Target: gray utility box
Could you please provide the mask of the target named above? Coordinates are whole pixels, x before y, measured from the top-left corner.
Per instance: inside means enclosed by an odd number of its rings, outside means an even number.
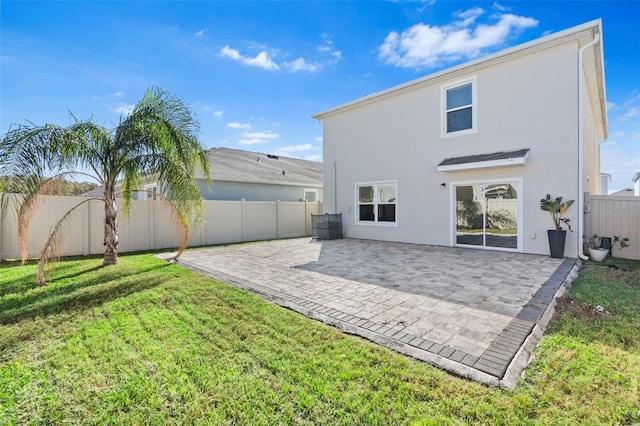
[[[339,214],[328,214],[316,215],[312,214],[312,238],[319,240],[325,240],[338,239],[342,238],[342,222],[341,213]]]

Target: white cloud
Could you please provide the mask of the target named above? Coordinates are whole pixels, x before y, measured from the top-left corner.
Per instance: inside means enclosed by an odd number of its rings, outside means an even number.
[[[279,138],[279,134],[269,131],[264,132],[246,132],[242,134],[242,138],[238,142],[239,145],[246,145],[261,144],[266,143],[275,139]]]
[[[206,31],[205,29],[202,29],[193,34],[196,35],[194,36],[200,37],[204,35]]]
[[[308,151],[314,148],[312,144],[301,144],[299,145],[293,145],[282,147],[278,150],[281,152],[286,152],[284,153],[293,152],[299,152]]]
[[[123,95],[123,92],[121,91],[116,92],[107,94],[107,96],[112,97],[119,97]]]
[[[216,118],[221,118],[223,116],[224,112],[219,110],[213,112],[213,116]]]
[[[479,7],[475,7],[464,11],[458,11],[454,13],[454,16],[462,20],[455,23],[456,26],[466,27],[474,23],[475,23],[476,18],[484,14],[485,10]]]
[[[617,105],[613,102],[607,102],[606,105],[607,111],[610,111],[615,109]]]
[[[256,138],[252,138],[254,139],[240,139],[238,142],[239,145],[249,145],[265,143],[267,142],[267,140]]]
[[[316,72],[322,69],[324,66],[336,63],[341,58],[342,52],[334,48],[333,42],[325,32],[320,35],[323,43],[317,46],[317,51],[323,55],[324,59],[313,60],[300,56],[293,60],[286,62],[277,63],[274,58],[281,55],[291,58],[297,56],[286,52],[282,52],[276,48],[270,48],[256,43],[249,47],[255,50],[262,50],[254,57],[241,54],[239,50],[226,45],[220,50],[219,56],[228,58],[245,65],[258,67],[270,71],[277,71],[282,68],[290,72]]]
[[[321,136],[319,137],[317,137],[313,139],[315,142],[319,142],[322,143],[323,141],[323,137]]]
[[[638,116],[640,115],[640,110],[636,107],[631,107],[626,110],[626,112],[619,118],[623,121],[625,121]]]
[[[492,8],[501,12],[507,12],[511,10],[511,8],[498,4],[500,3],[494,2],[492,6]]]
[[[304,158],[305,160],[312,161],[322,161],[322,155],[320,154],[315,154],[308,156]]]
[[[252,128],[251,124],[247,123],[233,122],[227,124],[227,127],[235,129],[248,130],[249,130]]]
[[[628,107],[640,101],[640,93],[637,93],[634,89],[634,95],[628,100],[623,104],[626,107]]]
[[[221,56],[230,58],[241,63],[245,65],[258,67],[267,70],[274,71],[279,69],[279,67],[271,58],[268,53],[264,51],[260,52],[257,56],[252,58],[247,56],[241,55],[237,49],[230,48],[229,46],[225,46],[225,47],[221,49],[220,54]]]
[[[271,131],[266,131],[268,132],[245,132],[242,137],[248,138],[269,139],[277,139],[279,136],[279,134],[270,132]]]
[[[532,18],[509,14],[497,13],[490,18],[499,20],[492,24],[480,24],[475,21],[486,12],[480,8],[473,8],[455,13],[456,20],[449,25],[435,26],[419,23],[405,30],[400,34],[395,31],[390,32],[383,43],[379,48],[379,59],[398,67],[415,68],[432,68],[462,59],[469,59],[477,57],[489,50],[501,46],[511,36],[525,29],[537,26],[538,21]]]
[[[135,105],[133,104],[118,103],[113,105],[112,108],[113,111],[121,115],[128,115],[132,113],[135,108]]]
[[[318,51],[325,53],[327,53],[335,58],[331,63],[333,63],[341,58],[342,52],[334,48],[333,41],[327,33],[319,34],[323,41],[323,44],[319,45],[317,48]]]
[[[627,144],[606,142],[601,145],[601,172],[612,174],[612,181],[611,189],[621,189],[631,186],[631,179],[640,169],[640,158],[637,154],[636,144]]]
[[[293,72],[304,71],[315,72],[322,68],[321,64],[307,62],[304,58],[300,57],[291,62],[286,63],[283,65]]]

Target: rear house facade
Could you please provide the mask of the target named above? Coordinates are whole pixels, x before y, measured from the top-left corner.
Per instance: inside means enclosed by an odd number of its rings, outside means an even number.
[[[382,91],[313,115],[323,123],[324,149],[324,208],[327,213],[341,213],[346,237],[542,254],[549,254],[546,231],[554,227],[549,214],[539,209],[540,201],[547,193],[576,201],[565,216],[570,218],[574,233],[567,232],[565,256],[582,256],[582,243],[585,193],[600,194],[599,142],[607,137],[606,101],[600,19]]]

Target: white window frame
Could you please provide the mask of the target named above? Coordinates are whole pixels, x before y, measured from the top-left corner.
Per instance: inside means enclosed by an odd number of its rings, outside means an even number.
[[[455,181],[450,182],[449,186],[450,208],[450,247],[461,247],[484,250],[515,252],[524,253],[524,224],[523,219],[524,215],[523,208],[524,204],[523,187],[523,177],[506,177],[501,179],[485,179],[477,180]],[[499,183],[505,182],[513,182],[517,183],[518,198],[517,203],[518,208],[517,221],[518,226],[517,233],[517,248],[515,249],[486,246],[475,246],[456,244],[456,217],[457,213],[456,196],[456,186],[479,185]]]
[[[472,76],[472,77],[455,81],[441,86],[441,137],[446,138],[469,134],[477,132],[477,96],[476,92],[477,86],[477,81],[476,76]],[[470,129],[466,129],[447,133],[447,113],[451,111],[447,111],[447,91],[467,84],[471,83],[471,88],[472,100],[471,104],[472,114],[472,126]],[[468,108],[468,106],[452,109],[452,111],[464,108]]]
[[[315,195],[315,201],[312,202],[318,202],[319,200],[319,193],[318,189],[315,189],[305,188],[303,192],[303,201],[307,201],[306,197],[307,193],[314,193]]]
[[[355,201],[354,216],[355,218],[354,223],[357,225],[391,227],[398,227],[398,193],[398,180],[388,180],[386,181],[361,182],[355,183]],[[374,200],[373,198],[374,213],[375,221],[362,221],[359,219],[360,213],[359,188],[362,186],[372,186],[376,187],[379,185],[389,185],[391,184],[395,186],[395,222],[383,221],[378,221],[378,216],[377,212],[378,208],[378,192],[374,187]]]

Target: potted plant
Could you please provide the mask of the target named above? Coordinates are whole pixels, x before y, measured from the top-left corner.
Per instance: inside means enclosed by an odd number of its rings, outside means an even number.
[[[562,217],[563,215],[574,202],[574,200],[562,201],[562,197],[552,198],[550,194],[546,194],[546,198],[540,199],[540,206],[542,210],[550,213],[555,227],[553,230],[548,230],[548,236],[551,258],[563,258],[566,238],[566,230],[562,229],[562,224],[566,225],[570,232],[573,232],[570,223],[570,219]]]
[[[612,238],[600,236],[594,233],[588,240],[588,248],[591,259],[600,263],[614,247],[625,248],[629,246],[629,237],[613,236]],[[607,240],[607,244],[603,244],[605,240]]]
[[[602,241],[602,237],[595,234],[588,238],[588,247],[589,257],[593,260],[597,262],[601,262],[608,254],[609,250],[605,248],[601,248]]]

